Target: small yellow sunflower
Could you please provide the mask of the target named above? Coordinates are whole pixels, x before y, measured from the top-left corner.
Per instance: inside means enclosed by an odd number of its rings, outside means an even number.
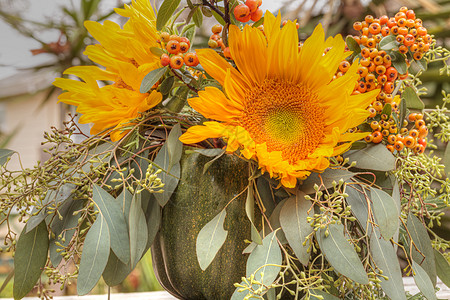
[[[59,96],[59,101],[77,106],[77,112],[81,113],[80,123],[93,123],[90,134],[96,134],[107,129],[113,129],[110,133],[111,140],[116,141],[123,137],[128,132],[120,129],[125,125],[131,125],[130,121],[138,117],[142,113],[157,105],[162,100],[162,95],[154,90],[149,93],[139,93],[141,82],[146,74],[160,66],[159,58],[150,52],[150,47],[159,47],[158,38],[155,22],[155,14],[148,0],[133,0],[132,5],[125,5],[125,9],[116,9],[117,13],[129,19],[122,30],[118,24],[111,21],[106,21],[102,24],[86,20],[85,25],[89,32],[100,44],[88,45],[84,53],[94,62],[102,66],[106,69],[95,66],[78,66],[67,69],[64,73],[78,76],[82,81],[63,78],[56,78],[54,85],[66,91]],[[97,80],[113,82],[111,84],[100,87]]]
[[[221,122],[209,121],[201,125],[191,127],[179,139],[186,144],[193,144],[209,138],[224,138],[227,142],[227,152],[233,152],[239,149],[246,158],[257,160],[263,172],[269,172],[270,176],[280,179],[284,187],[295,187],[298,179],[305,179],[312,171],[321,172],[329,166],[329,158],[347,150],[353,142],[365,137],[368,133],[347,133],[349,129],[361,124],[368,116],[367,107],[375,98],[379,90],[357,95],[351,95],[358,78],[357,70],[358,64],[354,63],[345,75],[332,80],[340,62],[350,54],[345,51],[345,43],[341,36],[331,37],[325,41],[322,25],[316,27],[311,37],[307,39],[299,52],[297,29],[291,21],[280,29],[280,16],[276,17],[267,11],[264,22],[264,34],[257,28],[246,26],[242,32],[237,26],[231,26],[229,38],[231,54],[237,68],[233,68],[228,62],[211,49],[197,50],[198,57],[204,69],[223,86],[223,92],[216,87],[207,87],[204,91],[200,91],[198,98],[189,99],[189,105],[206,117]],[[330,49],[324,54],[326,48]]]

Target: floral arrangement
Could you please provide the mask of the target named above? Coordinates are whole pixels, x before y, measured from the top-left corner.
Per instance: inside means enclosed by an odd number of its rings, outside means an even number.
[[[148,0],[136,0],[115,12],[129,20],[122,27],[111,21],[84,23],[87,30],[100,43],[88,46],[84,53],[96,66],[72,66],[63,73],[68,77],[55,79],[54,85],[64,90],[58,101],[78,107],[79,122],[92,124],[90,136],[80,130],[74,117],[65,123],[65,128],[44,134],[50,158],[31,169],[11,171],[6,167],[15,152],[4,148],[0,151],[2,195],[0,224],[7,226],[3,251],[15,253],[14,297],[19,300],[37,285],[41,299],[50,297],[52,291],[45,284],[59,283],[63,287],[76,281],[78,294],[88,294],[102,277],[110,287],[121,283],[134,268],[145,252],[151,248],[156,273],[162,286],[181,299],[353,299],[407,299],[402,282],[402,272],[413,277],[424,298],[434,299],[437,278],[450,285],[449,242],[432,232],[450,205],[449,169],[431,149],[450,138],[448,108],[450,96],[444,92],[442,106],[426,111],[420,97],[426,93],[419,78],[430,62],[442,63],[441,76],[450,75],[448,50],[439,46],[412,10],[402,7],[393,18],[367,16],[352,26],[360,34],[343,39],[340,35],[326,38],[320,23],[306,40],[299,41],[298,24],[260,9],[262,0],[189,2],[180,8],[180,0],[165,0],[156,14]],[[201,26],[204,18],[214,18],[221,24],[213,25],[207,46],[192,49],[197,27]],[[10,225],[10,214],[16,210],[25,226],[19,235]],[[85,136],[81,143],[73,143],[72,136]],[[75,265],[74,272],[63,271],[67,265]],[[397,253],[403,255],[403,266],[398,262]]]

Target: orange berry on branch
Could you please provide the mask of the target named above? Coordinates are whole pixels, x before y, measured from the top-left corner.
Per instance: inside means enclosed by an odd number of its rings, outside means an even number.
[[[175,40],[169,40],[169,41],[166,45],[166,49],[169,53],[174,54],[178,54],[180,51],[180,45],[179,41]]]
[[[229,47],[226,47],[223,51],[223,55],[228,59],[232,59],[231,52]]]
[[[184,57],[184,63],[188,66],[197,66],[199,62],[198,58],[196,54],[197,53],[187,53]]]
[[[211,30],[213,34],[218,34],[222,32],[222,26],[219,24],[214,25],[211,29]]]
[[[400,53],[405,54],[408,52],[408,47],[404,45],[400,45],[398,50],[399,50]]]
[[[262,17],[263,13],[262,9],[258,8],[257,9],[255,12],[251,13],[251,20],[255,22],[259,21]]]
[[[256,0],[246,0],[245,5],[249,8],[250,12],[251,13],[255,12],[258,8],[258,1]]]
[[[419,137],[422,138],[426,137],[428,134],[428,129],[426,125],[422,125],[424,126],[419,127]]]
[[[416,120],[415,123],[415,127],[418,128],[419,128],[425,125],[425,121],[422,119],[418,119],[420,120]]]
[[[397,140],[394,145],[395,150],[399,151],[403,150],[404,146],[403,142],[398,140]]]
[[[161,32],[160,37],[163,42],[166,43],[170,40],[170,34],[167,32]]]
[[[177,35],[170,35],[169,40],[174,40],[180,42],[181,41],[181,37]]]
[[[162,66],[166,66],[169,65],[170,61],[170,58],[168,54],[165,53],[161,55],[160,60]]]
[[[184,61],[181,55],[175,55],[170,58],[170,67],[174,69],[179,69],[184,65]]]
[[[217,48],[218,46],[218,42],[212,39],[211,38],[208,42],[208,46],[211,48]]]
[[[381,30],[381,32],[382,36],[386,36],[390,34],[390,30],[389,27],[383,27]]]
[[[413,122],[417,119],[415,118],[417,113],[412,113],[408,115],[408,120],[411,122]]]
[[[395,150],[395,149],[393,145],[386,145],[386,147],[392,154]]]
[[[398,20],[403,18],[406,19],[406,13],[405,15],[406,10],[405,12],[399,11],[394,17],[397,22]]]
[[[369,15],[365,16],[365,22],[368,24],[372,23],[374,21],[374,17],[372,15]]]
[[[380,24],[381,25],[382,25],[386,24],[389,20],[388,16],[384,15],[379,18]]]
[[[398,30],[398,34],[400,34],[404,36],[404,35],[408,34],[408,29],[405,27],[399,27]]]
[[[415,138],[411,136],[407,136],[407,138],[406,136],[404,140],[404,144],[407,148],[411,148],[410,149],[414,147],[416,143],[416,139]]]
[[[376,131],[372,133],[373,137],[373,138],[372,142],[375,143],[380,143],[382,141],[383,137],[382,133],[380,131]]]
[[[395,81],[397,78],[398,74],[397,70],[393,67],[390,67],[386,69],[386,74],[388,82],[389,81]]]
[[[406,15],[407,19],[411,19],[414,20],[416,16],[415,15],[414,11],[412,10],[408,10],[407,12],[406,10]]]
[[[181,53],[186,53],[189,49],[189,45],[185,42],[180,42],[179,44],[179,48]]]
[[[250,10],[248,6],[244,4],[238,4],[234,9],[234,15],[236,19],[237,20],[241,22],[246,22],[250,20]]]
[[[347,61],[342,61],[339,65],[339,70],[342,72],[346,72],[350,67],[350,63]]]

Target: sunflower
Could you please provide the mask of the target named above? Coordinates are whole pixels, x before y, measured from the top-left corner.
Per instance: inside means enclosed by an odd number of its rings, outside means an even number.
[[[117,13],[129,19],[122,29],[118,24],[107,20],[102,24],[91,21],[86,21],[85,26],[89,32],[100,44],[88,45],[84,53],[92,61],[104,67],[90,66],[76,66],[68,69],[63,73],[78,76],[82,81],[64,78],[56,78],[54,85],[66,91],[58,97],[60,102],[77,106],[77,112],[81,113],[80,123],[93,123],[90,134],[96,134],[108,129],[113,129],[110,133],[111,140],[116,141],[123,137],[127,132],[123,127],[132,125],[132,120],[161,102],[162,95],[154,90],[148,93],[139,93],[141,83],[146,74],[160,66],[159,58],[150,51],[150,47],[159,47],[155,21],[155,14],[148,0],[134,0],[131,5],[125,5],[124,9],[116,9]],[[97,81],[106,81],[112,83],[100,87]]]
[[[340,62],[351,54],[345,48],[345,43],[340,35],[326,39],[322,26],[318,25],[299,51],[297,29],[291,21],[280,29],[280,19],[267,11],[264,22],[264,32],[246,25],[242,32],[237,26],[231,26],[229,39],[231,54],[237,68],[233,67],[217,53],[210,49],[197,50],[200,63],[207,72],[222,85],[223,91],[214,87],[208,87],[198,93],[200,97],[189,99],[190,106],[206,117],[218,121],[208,121],[190,128],[179,139],[186,144],[193,144],[209,138],[222,138],[227,141],[227,152],[233,152],[239,149],[244,158],[257,160],[262,172],[268,172],[271,177],[278,178],[285,187],[295,187],[298,179],[305,179],[312,171],[321,172],[329,166],[329,158],[348,150],[352,142],[364,138],[368,133],[350,133],[348,130],[362,123],[368,116],[367,107],[375,98],[379,90],[357,95],[351,95],[358,78],[357,69],[359,64],[353,63],[346,75],[332,80]]]

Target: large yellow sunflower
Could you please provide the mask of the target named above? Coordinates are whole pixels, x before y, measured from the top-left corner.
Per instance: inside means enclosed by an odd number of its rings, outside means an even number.
[[[81,113],[80,123],[93,123],[90,134],[95,134],[108,129],[113,129],[109,135],[113,141],[121,138],[128,132],[121,129],[124,125],[131,125],[130,121],[136,118],[142,113],[158,104],[162,100],[162,95],[154,90],[148,93],[139,93],[141,82],[146,74],[160,66],[159,58],[150,52],[150,47],[159,47],[158,38],[155,22],[155,14],[148,0],[133,0],[132,5],[125,5],[125,9],[116,9],[117,13],[129,19],[123,29],[117,24],[111,21],[106,21],[102,24],[86,20],[85,25],[89,32],[100,44],[89,45],[84,52],[92,61],[104,67],[104,69],[96,66],[78,66],[67,69],[64,73],[78,76],[83,81],[63,78],[56,78],[54,85],[66,91],[59,96],[59,101],[77,106],[77,112]],[[113,84],[100,87],[97,80],[108,81]]]
[[[258,29],[246,25],[243,32],[236,26],[231,26],[229,38],[231,54],[237,68],[233,68],[229,63],[211,49],[197,50],[198,57],[204,69],[223,86],[223,92],[213,86],[199,92],[199,97],[190,99],[189,104],[197,111],[206,117],[221,122],[209,121],[201,125],[191,127],[179,139],[186,144],[196,143],[208,138],[224,138],[227,142],[227,152],[233,152],[239,149],[246,158],[257,160],[263,172],[268,171],[272,177],[279,178],[285,187],[294,187],[298,179],[304,179],[313,171],[321,172],[329,166],[328,158],[339,154],[347,150],[353,142],[366,136],[366,133],[348,133],[348,129],[361,124],[368,116],[367,107],[376,97],[378,90],[358,95],[351,95],[358,78],[357,70],[358,64],[354,63],[345,75],[337,79],[332,80],[340,62],[350,54],[345,51],[345,44],[341,36],[331,37],[325,41],[322,25],[317,26],[311,37],[307,39],[299,52],[297,29],[291,21],[280,29],[280,16],[276,17],[267,11],[264,22],[264,34]],[[330,49],[324,54],[326,48]]]

